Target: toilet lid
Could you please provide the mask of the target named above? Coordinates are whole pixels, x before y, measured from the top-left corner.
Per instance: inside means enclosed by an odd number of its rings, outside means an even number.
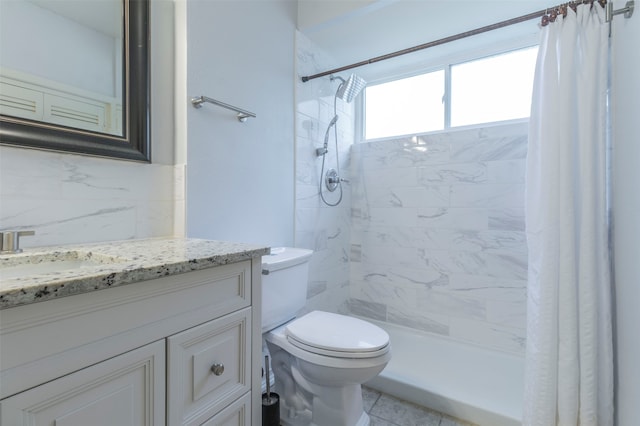
[[[291,343],[305,349],[324,354],[331,352],[342,353],[343,357],[346,353],[363,356],[378,356],[389,344],[389,335],[379,327],[365,321],[355,318],[342,315],[319,311],[314,311],[289,323],[285,330],[287,337]]]

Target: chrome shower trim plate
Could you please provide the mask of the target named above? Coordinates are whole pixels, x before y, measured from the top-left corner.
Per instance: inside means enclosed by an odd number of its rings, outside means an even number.
[[[340,179],[336,170],[337,169],[328,169],[325,175],[325,185],[328,191],[332,192],[335,191],[338,186],[340,182]]]

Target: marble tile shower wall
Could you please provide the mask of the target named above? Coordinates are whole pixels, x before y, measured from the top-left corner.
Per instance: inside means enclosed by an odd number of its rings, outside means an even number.
[[[338,84],[325,77],[304,83],[298,78],[296,88],[296,173],[295,246],[314,250],[310,265],[307,310],[320,309],[335,312],[347,313],[346,303],[348,296],[350,236],[350,187],[343,183],[343,199],[337,207],[328,207],[321,201],[319,193],[322,158],[316,156],[315,149],[322,146],[326,129],[333,116],[333,100]],[[303,34],[296,32],[297,76],[314,74],[335,66],[334,62]],[[337,123],[339,144],[338,149],[341,176],[349,179],[350,147],[354,139],[352,127],[353,107],[339,100],[336,104],[340,118]],[[325,159],[325,168],[335,168],[336,154],[334,134],[332,130],[329,140],[329,152]],[[335,202],[338,198],[338,191],[324,195],[328,201]]]
[[[169,165],[138,163],[16,148],[0,147],[0,230],[11,229],[36,229],[36,236],[24,238],[22,243],[24,247],[44,246],[167,236],[173,235],[175,202],[182,202],[183,171],[181,167]]]
[[[468,130],[463,130],[354,145],[352,149],[352,236],[349,310],[354,314],[446,336],[498,350],[520,353],[524,352],[525,328],[527,253],[524,226],[524,187],[527,128],[526,122]]]

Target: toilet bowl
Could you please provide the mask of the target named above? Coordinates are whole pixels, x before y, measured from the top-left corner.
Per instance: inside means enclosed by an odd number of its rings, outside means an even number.
[[[263,257],[263,336],[271,356],[271,365],[280,399],[281,419],[282,425],[301,426],[369,426],[369,418],[363,409],[361,384],[377,376],[391,359],[391,347],[388,334],[380,328],[360,319],[328,312],[314,311],[296,318],[306,302],[306,292],[308,260],[311,256],[311,250],[281,248],[272,250],[272,255]]]

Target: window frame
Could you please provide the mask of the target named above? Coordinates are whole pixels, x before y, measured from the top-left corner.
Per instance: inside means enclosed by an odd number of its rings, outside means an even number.
[[[367,86],[377,85],[432,72],[444,70],[444,93],[443,97],[444,109],[444,127],[438,130],[421,133],[400,134],[388,137],[365,139],[366,123],[366,113],[365,109],[366,101],[366,87],[356,101],[355,122],[355,143],[364,143],[408,137],[418,134],[428,134],[439,133],[452,130],[477,128],[510,123],[528,121],[528,117],[522,118],[487,122],[461,126],[451,127],[451,72],[452,66],[501,55],[520,50],[538,47],[539,43],[538,37],[529,36],[519,40],[499,46],[486,47],[453,55],[449,55],[433,61],[428,64],[415,65],[412,70],[390,74],[377,78],[372,79]]]

